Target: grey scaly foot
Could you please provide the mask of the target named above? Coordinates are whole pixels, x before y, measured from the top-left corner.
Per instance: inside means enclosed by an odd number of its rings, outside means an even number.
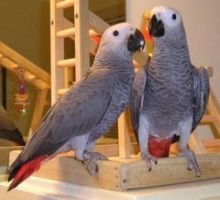
[[[86,152],[88,151],[84,152],[84,159],[83,163],[85,164],[87,170],[91,176],[95,176],[98,172],[97,160],[107,160],[109,159],[105,156],[97,152]]]
[[[201,175],[201,171],[195,155],[193,151],[189,150],[186,150],[182,152],[181,151],[180,156],[184,156],[187,160],[187,168],[189,171],[194,170],[196,174],[197,178],[198,177]]]
[[[152,166],[157,164],[157,159],[148,152],[142,152],[141,155],[142,160],[144,160],[147,166],[149,171],[153,170],[152,169]]]

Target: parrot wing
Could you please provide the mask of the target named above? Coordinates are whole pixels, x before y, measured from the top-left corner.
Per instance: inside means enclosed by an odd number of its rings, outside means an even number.
[[[207,70],[203,67],[197,68],[193,66],[193,96],[194,112],[193,120],[192,131],[196,128],[202,118],[202,117],[205,112],[206,107],[208,102],[210,88],[209,83],[209,79]]]
[[[130,106],[131,110],[131,120],[132,124],[136,137],[137,139],[138,137],[138,131],[139,123],[140,111],[141,113],[144,97],[144,93],[147,79],[145,66],[144,68],[143,66],[135,75],[134,80],[132,87],[131,100]]]
[[[87,77],[86,77],[67,92],[59,102],[58,102],[51,108],[43,119],[35,134],[19,156],[11,166],[9,170],[10,174],[9,180],[13,179],[23,164],[36,160],[43,156],[44,158],[48,157],[54,153],[71,138],[80,135],[88,133],[102,118],[106,111],[110,102],[115,83],[114,76],[110,70],[104,69],[99,69],[89,73]]]

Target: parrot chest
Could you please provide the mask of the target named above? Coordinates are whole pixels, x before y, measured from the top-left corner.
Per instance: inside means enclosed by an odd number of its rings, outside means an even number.
[[[192,81],[192,77],[190,69],[191,68],[180,71],[176,70],[169,71],[165,70],[157,71],[149,72],[147,81],[144,101],[143,112],[145,113],[151,127],[152,132],[156,133],[160,135],[175,134],[178,128],[179,123],[187,117],[192,115],[193,107],[192,100],[193,102]]]

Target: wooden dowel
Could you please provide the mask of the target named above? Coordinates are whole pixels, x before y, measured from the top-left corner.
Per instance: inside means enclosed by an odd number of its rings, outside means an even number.
[[[59,37],[65,38],[68,37],[73,37],[75,34],[75,28],[69,28],[67,29],[56,32],[58,33],[56,34],[58,38]]]
[[[6,68],[11,71],[17,68],[18,68],[18,64],[12,61],[6,57],[2,57],[0,60],[0,63]]]
[[[95,30],[91,29],[89,29],[89,35],[91,36],[95,36],[99,35]]]
[[[58,95],[60,96],[65,94],[69,89],[70,88],[66,88],[62,89],[59,89],[57,92]]]
[[[74,67],[76,62],[76,59],[74,58],[70,58],[72,59],[61,60],[57,62],[57,66],[60,67]]]
[[[56,7],[57,9],[61,9],[68,8],[74,5],[74,0],[66,0],[56,3]]]
[[[27,71],[24,71],[24,78],[27,80],[32,80],[36,78],[36,76],[31,73]]]

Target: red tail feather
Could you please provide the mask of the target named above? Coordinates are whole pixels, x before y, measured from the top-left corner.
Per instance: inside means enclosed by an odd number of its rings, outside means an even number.
[[[151,136],[150,135],[149,142],[149,152],[154,156],[157,158],[168,157],[169,155],[170,146],[172,142],[172,138],[165,139],[163,138],[158,138]]]
[[[40,156],[35,159],[28,162],[22,165],[21,167],[14,178],[8,189],[8,191],[9,191],[16,187],[22,182],[30,176],[36,171],[39,169],[42,162],[44,160],[48,157],[44,156]]]

